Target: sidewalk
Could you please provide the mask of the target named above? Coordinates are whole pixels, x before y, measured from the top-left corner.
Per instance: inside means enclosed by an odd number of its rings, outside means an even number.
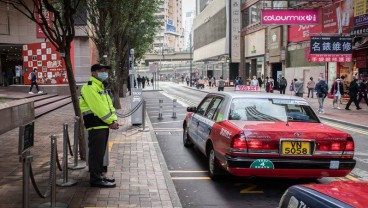
[[[140,132],[141,127],[132,126],[130,117],[118,120],[123,126],[117,131],[110,130],[109,148],[110,152],[110,162],[107,175],[116,179],[117,187],[108,189],[94,188],[90,187],[88,169],[74,170],[68,170],[70,179],[78,180],[78,184],[71,187],[56,187],[56,202],[68,204],[68,208],[92,207],[181,207],[180,201],[172,181],[151,124],[146,118],[148,132]],[[44,194],[48,182],[50,153],[50,135],[56,134],[58,138],[58,149],[60,161],[62,156],[62,130],[64,122],[69,124],[69,134],[73,143],[73,125],[74,113],[72,103],[41,117],[35,121],[35,142],[31,154],[33,158],[32,166],[37,184]],[[22,165],[19,161],[17,153],[18,143],[18,128],[0,135],[0,207],[9,208],[22,207]],[[44,199],[39,197],[30,184],[30,207],[37,207],[44,203],[50,202],[50,198]],[[125,110],[130,107],[130,97],[120,99]],[[57,169],[57,179],[62,179],[62,173]],[[71,156],[68,162],[73,163]]]
[[[333,101],[332,99],[326,98],[324,104],[325,114],[317,114],[320,118],[337,122],[362,128],[368,128],[368,106],[364,103],[360,103],[361,110],[357,110],[353,102],[350,106],[350,111],[345,110],[346,102],[340,106],[341,110],[333,109],[332,105]],[[304,99],[306,99],[314,110],[316,113],[319,107],[317,96],[315,94],[313,98],[307,98],[307,94],[304,94]],[[207,86],[203,89],[197,89],[194,87],[189,87],[185,84],[179,83],[178,85],[182,86],[189,89],[201,91],[206,92],[217,92],[217,87],[208,88]],[[225,91],[233,91],[235,87],[225,87]],[[279,93],[279,91],[274,91],[274,93]],[[289,90],[286,94],[290,95]],[[262,92],[264,92],[264,88],[262,88]]]

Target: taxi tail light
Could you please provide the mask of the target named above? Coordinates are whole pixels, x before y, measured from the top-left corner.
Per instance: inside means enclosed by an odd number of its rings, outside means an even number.
[[[348,137],[346,142],[344,151],[343,155],[351,156],[355,155],[354,154],[355,147],[353,138],[349,137]]]
[[[235,135],[232,140],[232,145],[231,143],[232,150],[233,152],[246,151],[247,149],[247,145],[245,136],[242,134],[237,134],[239,135]]]
[[[249,152],[261,152],[265,153],[270,152],[278,152],[279,147],[279,143],[277,140],[273,140],[255,139],[247,139],[247,143]]]
[[[317,145],[316,151],[344,151],[345,147],[345,141],[319,141]]]

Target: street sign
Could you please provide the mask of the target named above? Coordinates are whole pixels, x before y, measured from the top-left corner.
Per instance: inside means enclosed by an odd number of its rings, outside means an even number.
[[[149,67],[149,71],[153,73],[157,72],[157,68],[155,64],[150,64]]]

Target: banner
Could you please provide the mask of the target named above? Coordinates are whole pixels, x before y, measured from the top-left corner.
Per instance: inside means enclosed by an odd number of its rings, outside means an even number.
[[[293,25],[288,28],[288,41],[291,42],[299,42],[309,40],[311,35],[312,36],[315,35],[317,33],[322,33],[322,24],[319,24],[315,25]],[[321,19],[322,13],[322,9],[318,9],[318,18]]]
[[[352,62],[352,37],[339,37],[335,36],[331,37],[319,36],[317,37],[311,37],[310,48],[310,55],[309,60],[312,62]]]
[[[231,49],[231,62],[234,63],[240,63],[241,56],[240,55],[240,50],[241,50],[240,46],[240,42],[241,34],[240,35],[241,27],[241,11],[240,4],[241,6],[240,0],[232,0],[231,3],[231,16],[230,14],[231,22],[231,41],[230,45]]]
[[[316,10],[262,10],[262,15],[261,13],[262,20],[263,21],[261,21],[263,25],[275,25],[273,24],[282,25],[292,25],[296,24],[299,25],[308,24],[306,25],[313,24],[318,24],[319,22],[318,15],[318,11]]]
[[[42,5],[42,13],[46,20],[49,27],[52,27],[53,25],[52,21],[53,19],[53,13],[48,11],[45,7],[42,1],[43,0],[36,0],[36,3],[39,4],[41,3]],[[43,32],[41,28],[42,27],[37,24],[36,25],[36,38],[46,38],[46,36]],[[38,13],[36,9],[35,11],[35,15],[36,21],[42,23],[42,21],[41,14]]]
[[[55,84],[67,84],[68,82],[65,63],[60,55],[60,53],[56,51],[55,47],[49,42],[45,42],[41,43],[35,43],[24,45],[22,50],[23,62],[23,70],[24,68],[23,76],[25,84],[31,84],[31,81],[27,79],[29,75],[35,68],[37,71],[36,75],[38,84],[48,84],[46,85]]]
[[[353,5],[353,0],[343,0],[342,2],[338,2],[330,5],[323,8],[322,16],[323,20],[322,22],[323,28],[323,33],[349,33],[354,21],[353,12],[354,14]]]

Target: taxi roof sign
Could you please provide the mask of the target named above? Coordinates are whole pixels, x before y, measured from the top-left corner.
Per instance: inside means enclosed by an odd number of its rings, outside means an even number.
[[[237,85],[235,88],[236,91],[249,91],[260,92],[261,90],[262,89],[258,86],[253,86],[241,85]]]

